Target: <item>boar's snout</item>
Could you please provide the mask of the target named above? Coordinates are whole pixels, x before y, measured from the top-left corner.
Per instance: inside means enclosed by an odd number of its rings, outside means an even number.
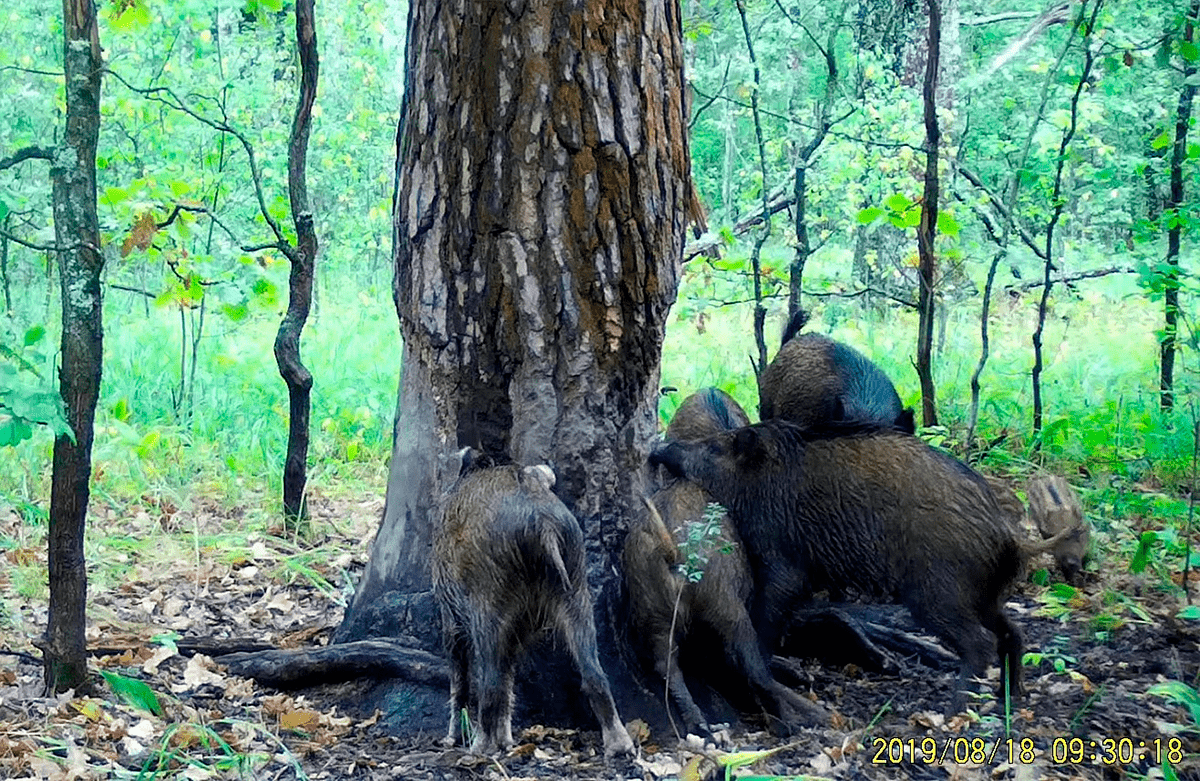
[[[683,447],[679,442],[667,441],[654,446],[649,456],[649,462],[651,466],[664,466],[674,477],[685,477],[683,467]]]

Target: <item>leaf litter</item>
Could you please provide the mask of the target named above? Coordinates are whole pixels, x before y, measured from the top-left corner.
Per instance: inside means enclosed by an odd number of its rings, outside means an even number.
[[[835,714],[832,724],[778,739],[751,718],[722,732],[720,744],[656,733],[639,720],[629,724],[640,751],[633,761],[607,763],[597,733],[535,724],[521,731],[515,748],[495,758],[436,746],[437,735],[387,735],[378,712],[361,714],[329,692],[283,693],[231,675],[205,653],[179,654],[177,640],[219,635],[223,642],[295,647],[326,643],[344,608],[346,571],[364,567],[380,510],[378,500],[348,503],[317,496],[312,503],[314,528],[335,529],[316,543],[294,542],[263,532],[229,533],[230,525],[245,524],[246,514],[200,504],[193,508],[149,501],[125,514],[97,514],[88,560],[93,571],[109,563],[123,568],[120,578],[93,573],[88,605],[90,666],[109,682],[90,691],[45,696],[32,642],[46,618],[45,595],[21,596],[14,575],[0,568],[4,650],[32,655],[0,668],[0,778],[52,781],[104,778],[268,779],[626,779],[696,781],[715,779],[1118,779],[1200,778],[1200,635],[1193,619],[1176,617],[1186,605],[1148,577],[1094,572],[1086,590],[1056,602],[1041,588],[1024,583],[1010,603],[1037,663],[1026,668],[1027,694],[1009,714],[994,698],[980,698],[967,714],[943,715],[955,675],[909,664],[899,676],[804,662],[787,668]],[[1077,746],[1106,740],[1121,751],[1156,741],[1181,748],[1178,763],[1153,762],[1145,752],[1113,765],[1071,753]],[[6,565],[45,568],[45,551],[26,529],[0,528],[10,538],[28,542],[4,552]],[[121,540],[150,540],[164,547],[121,545]],[[1021,756],[1021,740],[1032,740],[1033,754]],[[0,527],[22,523],[0,513]]]

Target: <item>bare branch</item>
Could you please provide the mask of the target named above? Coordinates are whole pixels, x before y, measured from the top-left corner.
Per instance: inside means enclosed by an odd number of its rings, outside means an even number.
[[[1050,280],[1051,284],[1065,283],[1065,284],[1085,279],[1097,278],[1115,274],[1137,274],[1138,270],[1131,267],[1108,267],[1074,274],[1055,277]],[[1036,279],[1019,285],[1010,285],[1006,287],[1027,291],[1042,287],[1046,282],[1042,279]]]
[[[1044,249],[1037,242],[1027,229],[1017,223],[1009,213],[1007,209],[975,173],[968,169],[959,161],[953,158],[949,161],[961,175],[970,183],[983,192],[991,206],[997,211],[1002,218],[1009,221],[1017,232],[1024,244],[1040,258],[1045,259]]]
[[[706,254],[719,247],[721,241],[719,237],[708,235],[690,243],[684,249],[684,262],[688,261],[699,255]],[[769,196],[769,215],[773,215],[788,208],[795,203],[794,196],[788,192],[785,185],[780,187]],[[730,229],[734,235],[742,235],[754,227],[763,223],[763,210],[760,205],[756,210],[740,220]]]
[[[990,77],[1010,61],[1048,28],[1056,24],[1064,23],[1070,19],[1071,2],[1057,2],[1040,14],[1028,28],[1008,45],[1001,53],[994,58],[985,75]]]
[[[143,296],[147,298],[153,299],[157,298],[157,294],[152,293],[148,291],[115,283],[108,283],[108,288],[129,292]]]
[[[0,67],[0,72],[11,70],[36,75],[40,75],[59,78],[64,78],[64,72],[48,71],[9,65]]]
[[[183,113],[219,132],[231,135],[239,141],[247,154],[251,172],[251,177],[261,216],[271,229],[279,243],[287,241],[278,223],[267,209],[261,181],[261,173],[258,166],[254,148],[245,135],[228,123],[224,115],[221,120],[216,120],[202,114],[184,101],[169,88],[165,87],[138,88],[110,68],[105,71],[130,90],[150,100],[158,102],[172,109]],[[219,100],[210,96],[190,95],[198,101],[210,101],[221,107]]]
[[[81,248],[87,248],[97,253],[101,252],[98,248],[86,242],[81,242],[65,246],[51,245],[45,245],[25,240],[4,230],[0,230],[0,236],[28,248],[43,252],[66,252],[75,250]]]
[[[0,170],[5,170],[14,166],[26,160],[33,159],[53,160],[53,154],[51,150],[45,148],[34,146],[28,146],[19,150],[9,157],[0,159]]]
[[[695,122],[699,119],[703,112],[710,108],[721,95],[728,83],[728,76],[731,63],[731,58],[727,63],[722,79],[721,85],[712,96],[709,96],[703,105],[696,109],[689,123],[689,130],[694,126]],[[700,94],[693,85],[689,84],[692,90]]]
[[[960,24],[964,26],[980,26],[1009,21],[1031,19],[1040,15],[1035,11],[1008,11],[986,16],[961,19]]]
[[[207,216],[226,233],[230,240],[238,245],[239,241],[235,234],[211,210],[204,206],[176,203],[173,210],[166,220],[157,224],[157,228],[161,230],[174,222],[180,212],[184,211],[193,213],[202,214]],[[275,246],[275,244],[270,244],[269,246]],[[241,247],[244,251],[246,247]]]
[[[285,247],[290,249],[290,245],[285,242],[277,242],[273,243],[266,243],[255,245],[241,245],[240,249],[245,252],[251,253],[271,249],[276,249],[286,253]]]

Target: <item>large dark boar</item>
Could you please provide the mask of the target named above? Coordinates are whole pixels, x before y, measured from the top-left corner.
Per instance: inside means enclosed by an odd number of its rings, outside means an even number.
[[[872,362],[856,350],[821,334],[800,332],[809,317],[802,311],[797,311],[785,329],[780,350],[758,379],[760,399],[759,414],[761,420],[780,418],[810,429],[830,421],[852,421],[878,424],[911,434],[915,431],[914,411],[904,408],[890,379]]]
[[[1055,541],[1051,549],[1056,562],[1065,579],[1070,583],[1078,585],[1081,581],[1083,569],[1087,557],[1090,533],[1079,499],[1067,481],[1059,476],[1043,476],[1031,480],[1026,488],[1030,516],[1045,539]]]
[[[461,712],[473,698],[477,701],[473,753],[492,753],[513,744],[511,728],[514,671],[523,648],[544,628],[559,628],[582,678],[582,687],[601,726],[606,756],[632,752],[634,746],[618,715],[606,676],[598,661],[592,606],[586,581],[583,533],[575,517],[551,491],[555,478],[548,465],[521,467],[509,465],[467,471],[444,500],[433,543],[432,580],[442,616],[444,641],[450,664],[451,689],[449,730],[444,743],[454,745],[459,737]]]
[[[667,681],[668,690],[689,730],[709,732],[707,721],[691,696],[679,666],[679,650],[694,629],[709,628],[721,644],[720,654],[733,664],[762,708],[788,729],[826,716],[819,708],[775,681],[765,662],[746,608],[752,585],[746,557],[725,511],[715,507],[715,533],[709,538],[699,581],[687,580],[677,569],[681,556],[680,545],[687,540],[690,525],[703,522],[713,499],[696,483],[673,478],[648,500],[646,510],[632,525],[623,552],[623,570],[630,602],[632,628],[652,656],[656,672]],[[666,432],[666,438],[689,442],[749,424],[748,416],[730,395],[711,387],[689,396],[679,407]]]
[[[1011,676],[1011,692],[1020,692],[1022,641],[1003,609],[1004,599],[1021,568],[1022,557],[1015,528],[982,476],[915,438],[889,430],[856,428],[822,439],[787,421],[769,421],[689,443],[669,442],[654,449],[650,462],[665,465],[671,472],[700,484],[727,509],[744,545],[755,580],[750,613],[760,639],[772,648],[779,628],[795,606],[814,590],[853,588],[865,594],[895,598],[907,606],[916,621],[934,632],[957,651],[963,663],[954,708],[961,708],[966,677],[983,673],[998,651]]]

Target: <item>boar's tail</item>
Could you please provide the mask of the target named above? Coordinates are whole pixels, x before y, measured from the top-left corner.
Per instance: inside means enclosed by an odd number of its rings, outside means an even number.
[[[657,508],[651,500],[643,495],[642,500],[646,507],[653,534],[659,545],[659,550],[665,560],[671,565],[678,563],[679,551],[670,532],[667,528]]]
[[[1055,534],[1039,541],[1031,540],[1020,540],[1020,547],[1023,554],[1029,556],[1035,555],[1052,550],[1062,541],[1074,536],[1079,532],[1079,527],[1075,526],[1071,526],[1061,530]]]
[[[809,320],[809,316],[803,309],[798,309],[788,322],[783,332],[781,342],[781,348],[789,342],[794,336],[800,332]]]
[[[559,579],[564,591],[569,591],[572,586],[572,581],[564,561],[562,553],[562,542],[557,525],[551,522],[546,517],[538,517],[539,527],[540,547],[548,559]]]

